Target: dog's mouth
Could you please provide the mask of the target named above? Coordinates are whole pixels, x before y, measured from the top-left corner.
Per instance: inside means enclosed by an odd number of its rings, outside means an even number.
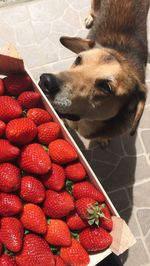
[[[80,120],[80,116],[79,115],[71,114],[68,113],[64,114],[57,112],[59,116],[63,119],[65,119],[73,121],[79,121]]]

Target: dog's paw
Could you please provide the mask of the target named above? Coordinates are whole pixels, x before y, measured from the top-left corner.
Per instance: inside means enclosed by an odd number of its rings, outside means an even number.
[[[98,138],[97,141],[102,149],[106,149],[110,143],[111,139],[107,138],[109,139],[105,138],[107,139],[103,138]]]
[[[89,29],[92,27],[94,20],[94,18],[92,14],[89,14],[85,19],[85,26],[88,30]]]

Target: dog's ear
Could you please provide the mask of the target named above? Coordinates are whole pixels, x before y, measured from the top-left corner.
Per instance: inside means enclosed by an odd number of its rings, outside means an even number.
[[[128,108],[132,111],[134,108],[134,118],[131,129],[130,134],[132,136],[134,135],[136,131],[141,118],[144,110],[146,99],[147,89],[145,84],[142,84],[138,83],[137,87],[136,85],[136,90],[134,96],[133,94],[132,100],[129,105]]]
[[[88,39],[84,39],[77,37],[72,37],[62,36],[60,39],[61,44],[64,45],[64,46],[72,51],[77,54],[83,51],[85,51],[94,47],[95,43],[95,41]]]

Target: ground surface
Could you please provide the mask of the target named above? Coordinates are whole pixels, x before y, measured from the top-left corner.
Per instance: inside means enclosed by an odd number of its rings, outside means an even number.
[[[91,143],[89,150],[85,150],[83,143],[87,146],[85,139],[82,144],[78,139],[79,145],[99,178],[102,182],[109,195],[120,214],[128,223],[137,240],[136,245],[122,257],[125,266],[150,266],[150,93],[147,100],[145,111],[136,136],[132,138],[128,136],[115,139],[110,145],[107,151],[102,151],[96,143]],[[59,37],[62,35],[73,35],[86,36],[87,32],[84,28],[84,18],[88,11],[89,4],[89,0],[38,0],[36,1],[26,2],[0,9],[0,48],[7,42],[15,42],[23,57],[27,66],[31,71],[36,80],[42,72],[59,71],[66,68],[73,62],[74,54],[68,51],[59,44]],[[150,86],[150,68],[148,65],[147,70],[147,85]],[[148,22],[149,38],[150,36],[150,18]]]

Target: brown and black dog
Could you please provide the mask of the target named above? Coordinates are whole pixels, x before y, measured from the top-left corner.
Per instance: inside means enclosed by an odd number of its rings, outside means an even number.
[[[61,72],[57,74],[45,74],[41,75],[39,84],[49,99],[56,110],[63,118],[67,119],[69,126],[77,130],[81,136],[91,139],[98,139],[103,143],[115,136],[128,132],[133,135],[135,132],[143,112],[146,98],[147,90],[145,84],[145,71],[148,53],[147,44],[147,16],[150,4],[150,0],[93,0],[91,14],[85,19],[87,27],[93,26],[87,39],[65,37],[61,37],[60,41],[63,45],[77,54],[77,58],[69,70]]]

